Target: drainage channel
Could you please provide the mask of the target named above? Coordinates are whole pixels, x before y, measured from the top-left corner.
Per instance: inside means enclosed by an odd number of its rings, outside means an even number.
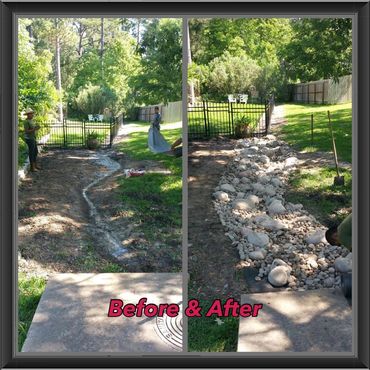
[[[96,152],[88,157],[99,165],[106,167],[107,171],[96,174],[99,176],[95,179],[84,188],[82,192],[82,195],[89,207],[90,212],[90,216],[94,219],[96,227],[97,227],[108,243],[110,253],[116,258],[122,255],[127,252],[127,249],[123,248],[121,243],[111,232],[109,227],[102,219],[94,204],[88,196],[88,192],[91,188],[99,183],[107,177],[110,176],[117,171],[122,168],[118,162],[111,159],[108,154],[104,154],[100,152]]]

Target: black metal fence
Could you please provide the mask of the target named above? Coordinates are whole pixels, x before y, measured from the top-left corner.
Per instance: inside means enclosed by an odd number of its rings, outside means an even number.
[[[271,117],[274,105],[273,100],[265,101],[242,103],[218,102],[203,101],[194,105],[188,105],[188,133],[189,139],[197,139],[208,138],[216,136],[234,136],[237,121],[244,116],[250,120],[251,135],[256,136],[262,136],[267,134],[269,129]]]
[[[87,141],[90,135],[96,137],[99,143],[99,148],[108,148],[112,146],[113,140],[118,133],[119,125],[118,120],[114,119],[105,122],[83,121],[64,119],[63,122],[45,122],[45,123],[38,133],[38,143],[47,147],[54,148],[83,148],[87,147]]]

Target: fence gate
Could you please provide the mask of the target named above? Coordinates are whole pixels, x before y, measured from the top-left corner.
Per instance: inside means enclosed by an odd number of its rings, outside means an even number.
[[[192,105],[188,105],[188,131],[189,139],[197,139],[208,138],[216,136],[235,136],[235,127],[239,119],[243,117],[248,117],[251,122],[252,136],[262,136],[267,134],[270,124],[271,116],[274,105],[273,101],[264,101],[249,103],[239,103],[219,102],[204,101]]]

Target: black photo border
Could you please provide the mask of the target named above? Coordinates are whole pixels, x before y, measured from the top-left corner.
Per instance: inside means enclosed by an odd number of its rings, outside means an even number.
[[[370,247],[369,232],[370,227],[369,210],[369,146],[370,142],[369,127],[369,44],[369,2],[209,2],[167,2],[157,3],[153,2],[1,2],[0,7],[0,37],[1,41],[0,58],[0,84],[1,88],[0,103],[0,160],[1,164],[0,213],[0,259],[1,269],[0,364],[1,368],[143,368],[147,367],[174,368],[206,367],[221,368],[243,367],[254,368],[369,368],[369,251]],[[180,353],[172,356],[158,354],[137,356],[126,354],[108,355],[93,353],[88,356],[71,357],[55,355],[41,357],[31,356],[16,356],[13,346],[15,309],[14,304],[15,284],[12,278],[15,274],[13,249],[14,243],[14,196],[15,192],[13,156],[15,143],[13,125],[16,121],[13,96],[15,91],[14,80],[13,27],[16,16],[26,16],[39,15],[50,16],[103,15],[107,16],[118,14],[140,14],[153,17],[158,16],[199,17],[247,15],[285,16],[322,14],[330,16],[345,14],[356,14],[358,29],[356,54],[358,80],[356,94],[358,98],[357,114],[358,124],[356,155],[358,159],[357,170],[358,177],[353,189],[358,197],[358,207],[357,218],[359,254],[358,263],[358,330],[356,338],[357,352],[354,356],[314,356],[305,354],[292,356],[280,355],[265,357],[238,353],[233,355],[220,353],[207,355],[191,353]]]

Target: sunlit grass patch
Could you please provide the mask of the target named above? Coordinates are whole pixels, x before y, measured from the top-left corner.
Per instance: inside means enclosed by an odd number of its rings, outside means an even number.
[[[287,123],[283,125],[281,129],[282,139],[299,150],[311,152],[317,151],[332,152],[332,142],[329,127],[327,111],[330,111],[334,135],[336,142],[337,152],[339,160],[351,162],[352,154],[352,103],[346,103],[347,104],[325,105],[301,104],[285,104],[284,107],[285,116]],[[311,140],[311,114],[313,114],[313,143]]]

